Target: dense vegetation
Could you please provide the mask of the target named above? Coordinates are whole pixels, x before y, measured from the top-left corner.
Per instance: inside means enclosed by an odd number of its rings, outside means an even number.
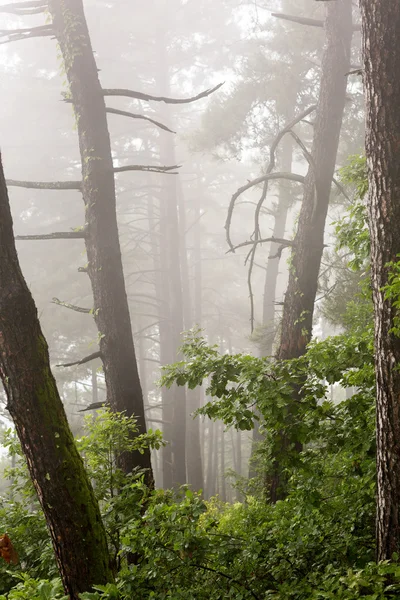
[[[274,0],[275,14],[268,7],[230,0],[153,0],[139,12],[120,0],[17,0],[0,6],[8,27],[0,32],[0,44],[45,37],[57,42],[57,52],[33,58],[0,50],[0,66],[25,85],[32,71],[40,82],[61,84],[70,119],[57,114],[52,131],[43,128],[47,160],[27,157],[20,179],[7,179],[0,159],[0,394],[2,465],[0,496],[0,600],[269,600],[375,600],[400,598],[400,162],[399,0],[359,0],[360,10],[349,0],[318,2],[306,17],[295,0]],[[86,318],[85,322],[42,317],[42,307],[56,281],[65,297],[51,301],[58,309]],[[43,246],[32,259],[18,244],[80,242],[80,256],[58,247],[45,265]],[[56,204],[60,192],[80,198],[80,225],[69,202]],[[9,188],[32,190],[30,205],[23,205]],[[118,73],[118,88],[102,84],[105,65],[104,81]],[[15,146],[15,129],[5,145],[7,157]],[[48,175],[39,181],[41,162],[49,163]],[[87,275],[86,284],[75,283],[76,270]],[[94,36],[100,52],[92,44],[90,22],[97,20]],[[74,154],[66,150],[71,135],[77,138]],[[37,147],[37,107],[31,133]],[[225,184],[237,191],[221,200]],[[110,44],[109,27],[116,23],[116,36]],[[56,181],[57,171],[76,177]],[[117,97],[128,111],[109,104]],[[13,114],[13,99],[7,98],[7,113]],[[243,257],[248,277],[237,267]],[[109,127],[116,114],[120,129]],[[26,280],[24,261],[32,271]]]
[[[140,471],[127,476],[117,467],[116,456],[127,450],[161,447],[160,431],[135,437],[135,419],[105,409],[96,417],[86,417],[85,434],[76,441],[100,503],[117,581],[80,596],[87,599],[153,598],[158,599],[245,598],[318,599],[396,598],[400,592],[400,567],[393,563],[374,564],[375,477],[374,388],[372,310],[368,280],[368,238],[365,227],[365,171],[363,159],[355,157],[341,174],[345,183],[355,188],[354,202],[345,218],[337,225],[338,253],[346,249],[348,262],[360,281],[355,298],[348,293],[346,312],[339,314],[345,332],[322,341],[314,340],[302,358],[283,362],[241,354],[220,354],[216,347],[209,346],[199,331],[187,332],[182,345],[183,361],[165,368],[161,384],[169,386],[173,382],[193,388],[205,382],[210,400],[199,412],[223,420],[227,427],[251,430],[256,406],[264,439],[254,457],[259,475],[253,479],[236,481],[244,501],[228,504],[215,497],[208,501],[185,487],[177,491],[147,489]],[[46,527],[17,442],[8,432],[5,442],[11,453],[17,457],[16,466],[6,473],[13,483],[0,505],[1,527],[10,533],[21,562],[14,567],[1,562],[0,586],[8,600],[64,598]],[[276,454],[275,440],[282,429],[290,427],[290,437],[303,443],[301,454],[292,445],[280,458],[288,475],[287,498],[273,506],[265,500],[265,477]],[[287,405],[295,386],[301,386],[302,394],[295,414],[288,424]],[[331,401],[331,385],[351,390],[346,399]],[[397,263],[387,293],[399,297]]]

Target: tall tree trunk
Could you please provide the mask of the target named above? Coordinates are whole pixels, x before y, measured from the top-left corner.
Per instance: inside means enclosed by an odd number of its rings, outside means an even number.
[[[225,473],[226,469],[225,460],[225,436],[224,425],[221,421],[220,437],[221,453],[221,462],[220,460],[221,468],[221,478],[220,493],[221,499],[224,503],[226,500],[226,484]]]
[[[215,491],[214,470],[215,455],[214,444],[214,429],[216,428],[216,424],[213,420],[209,420],[208,425],[208,434],[207,438],[208,442],[207,472],[206,483],[206,493],[208,498],[214,495]]]
[[[107,399],[114,411],[124,411],[127,416],[136,415],[139,433],[146,433],[146,428],[142,394],[133,340],[121,255],[116,212],[116,197],[111,148],[104,97],[99,79],[83,8],[82,0],[50,0],[49,9],[53,22],[55,33],[61,49],[76,117],[82,166],[82,190],[85,207],[85,241],[88,260],[88,274],[90,278],[94,297],[94,317],[98,330],[107,390]],[[121,468],[127,473],[136,467],[146,469],[145,479],[149,486],[153,485],[150,450],[146,449],[143,453],[124,453],[119,460]]]
[[[325,25],[327,42],[322,61],[320,90],[315,122],[310,165],[306,179],[304,194],[292,255],[288,286],[284,302],[280,344],[277,353],[277,359],[292,359],[303,355],[311,338],[314,307],[321,259],[323,253],[325,224],[329,201],[345,104],[347,81],[346,74],[349,70],[352,32],[352,4],[350,0],[338,0],[327,4],[327,16]],[[270,480],[270,497],[273,502],[285,496],[286,483],[277,457],[274,463]],[[301,445],[288,439],[283,432],[277,446],[277,454],[284,454],[292,444],[300,451]],[[290,409],[294,413],[297,405],[294,401]],[[294,397],[299,392],[294,389]]]
[[[163,188],[163,196],[161,202],[161,227],[164,233],[162,237],[166,244],[161,250],[161,254],[165,254],[167,262],[168,296],[163,298],[169,302],[170,328],[170,341],[173,351],[172,362],[176,361],[179,348],[182,342],[181,335],[184,329],[183,316],[183,300],[180,243],[180,232],[178,210],[178,182],[175,176],[169,175]],[[174,386],[174,393],[172,432],[172,466],[173,486],[179,486],[186,483],[186,391],[184,386]],[[164,29],[160,28],[157,35],[157,53],[159,70],[157,80],[160,91],[163,95],[168,96],[170,92],[169,70],[166,38]],[[176,164],[174,140],[167,134],[160,134],[160,159],[162,164]],[[164,122],[169,123],[171,119],[169,107],[163,106],[160,111]]]
[[[152,198],[148,205],[149,227],[152,244],[155,251],[154,255],[155,285],[156,298],[159,309],[159,326],[160,360],[161,366],[171,364],[174,360],[170,330],[171,317],[169,312],[170,308],[168,300],[169,296],[168,267],[165,249],[167,245],[166,228],[163,221],[162,206],[160,204],[160,235],[159,240],[155,234],[154,226],[155,220],[155,212]],[[172,429],[174,396],[176,385],[169,388],[162,386],[161,391],[161,399],[163,439],[168,443],[162,448],[162,485],[164,489],[171,489],[173,484],[172,467],[172,453],[171,442],[173,434]]]
[[[200,227],[201,205],[201,176],[198,172],[199,180],[197,190],[193,220],[197,222],[194,228],[194,250],[193,254],[194,268],[194,282],[192,295],[190,292],[189,266],[186,239],[186,221],[185,204],[182,191],[179,196],[179,207],[181,243],[182,275],[184,298],[185,330],[195,326],[201,327],[202,317],[202,276],[201,253],[201,231]],[[200,421],[199,417],[193,417],[193,413],[201,407],[201,386],[192,390],[188,389],[186,393],[188,411],[187,420],[187,470],[188,482],[196,492],[204,488],[204,481],[200,437]]]
[[[271,356],[273,351],[273,346],[276,330],[276,325],[275,321],[276,317],[276,301],[280,259],[277,255],[279,248],[279,244],[271,243],[270,253],[268,258],[265,277],[263,301],[263,333],[260,348],[260,352],[262,356]],[[279,185],[279,203],[276,210],[275,215],[274,227],[272,237],[280,239],[285,238],[285,233],[287,218],[292,199],[287,180],[282,180]],[[252,444],[251,457],[249,463],[249,477],[252,478],[258,474],[258,467],[256,455],[257,450],[263,437],[260,433],[260,422],[255,419],[252,437]],[[283,138],[282,145],[281,170],[284,172],[291,172],[292,166],[293,141],[288,135]]]
[[[28,466],[29,471],[48,525],[58,566],[66,594],[73,600],[77,600],[80,592],[89,591],[93,584],[103,584],[112,580],[106,537],[98,506],[80,456],[76,448],[50,366],[47,344],[42,332],[33,299],[20,270],[12,228],[12,221],[3,170],[0,159],[0,245],[1,249],[0,272],[0,374],[7,396],[7,407],[14,422]]]
[[[376,526],[377,560],[391,559],[394,552],[400,553],[400,370],[400,339],[393,331],[398,311],[393,299],[386,299],[383,287],[387,284],[390,271],[389,261],[398,261],[400,250],[400,164],[398,155],[400,144],[400,48],[399,44],[400,22],[400,3],[396,0],[361,0],[365,91],[366,95],[366,147],[369,181],[369,223],[371,239],[371,274],[375,315],[375,362],[377,394],[376,403],[377,469],[377,515]]]

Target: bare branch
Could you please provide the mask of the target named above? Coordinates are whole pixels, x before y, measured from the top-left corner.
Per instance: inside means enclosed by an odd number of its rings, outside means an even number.
[[[300,24],[305,25],[323,28],[324,26],[324,20],[319,20],[292,15],[288,15],[283,13],[271,13],[271,16],[280,19]]]
[[[53,303],[64,307],[80,313],[90,314],[92,311],[92,309],[80,307],[66,302],[62,301],[55,297],[53,297],[52,302]]]
[[[8,186],[17,187],[21,187],[29,189],[59,190],[81,190],[81,181],[67,181],[45,182],[24,181],[8,179],[6,182]]]
[[[295,245],[294,240],[288,240],[281,238],[277,238],[272,236],[272,237],[255,240],[248,240],[237,245],[232,249],[228,250],[227,253],[233,252],[240,248],[248,246],[256,246],[263,243],[272,242],[278,244],[280,244],[285,247],[294,247]],[[246,259],[246,263],[248,261],[249,255]]]
[[[164,102],[167,104],[185,104],[193,102],[209,96],[220,88],[223,84],[222,82],[213,88],[204,91],[197,95],[192,97],[179,99],[160,96],[155,96],[127,89],[103,89],[103,96],[120,96],[138,99],[145,101],[151,101]]]
[[[102,357],[101,351],[97,351],[78,361],[73,362],[64,364],[58,364],[55,366],[60,367],[68,367],[86,364],[87,363],[98,358]]]
[[[234,247],[231,241],[229,232],[231,223],[234,206],[237,198],[246,191],[251,188],[255,186],[270,180],[279,179],[284,179],[301,183],[304,183],[304,176],[292,173],[279,172],[275,173],[270,173],[259,177],[249,182],[245,185],[238,189],[236,193],[232,196],[225,225],[225,228],[227,232],[227,240],[231,251],[234,251]]]
[[[109,405],[107,404],[109,403],[100,401],[91,404],[85,408],[78,411],[79,412],[84,412],[92,410],[96,410],[102,408]]]
[[[180,165],[166,166],[139,165],[125,165],[127,166],[118,167],[114,168],[114,173],[117,173],[131,171],[140,171],[154,173],[179,174],[172,170],[180,168]]]
[[[24,240],[22,241],[29,240],[43,240],[66,239],[85,239],[85,233],[82,229],[82,231],[58,232],[48,234],[34,235],[24,235],[16,236],[15,239],[19,241]]]
[[[163,130],[172,133],[177,133],[172,130],[162,123],[151,118],[143,115],[117,109],[108,107],[106,109],[107,113],[128,117],[128,118],[144,120],[153,124]]]
[[[1,45],[9,43],[20,40],[32,38],[54,36],[55,34],[53,27],[50,25],[37,26],[39,27],[21,29],[9,30],[0,30],[0,37],[8,37],[8,39],[0,42],[0,46]]]
[[[0,6],[0,11],[12,9],[22,10],[30,8],[45,7],[47,6],[47,2],[44,0],[27,0],[23,2],[16,2],[7,4]]]
[[[310,18],[303,17],[295,15],[290,15],[282,13],[271,13],[271,16],[280,19],[307,26],[311,26],[315,27],[324,28],[325,24],[323,20],[319,20]],[[360,31],[361,27],[359,24],[353,24],[353,31]],[[331,1],[329,0],[315,0],[318,1]]]

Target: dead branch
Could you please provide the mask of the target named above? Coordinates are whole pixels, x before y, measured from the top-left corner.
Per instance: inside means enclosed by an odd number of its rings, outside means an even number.
[[[1,45],[9,43],[20,40],[32,38],[54,36],[55,34],[53,27],[50,25],[37,26],[39,27],[21,29],[9,30],[0,30],[0,37],[7,37],[8,39],[1,41],[0,44]]]
[[[234,247],[230,238],[230,227],[235,203],[238,197],[250,188],[270,180],[279,179],[284,179],[301,183],[304,183],[304,176],[292,173],[276,172],[278,173],[269,173],[250,181],[245,185],[238,189],[232,197],[228,210],[228,214],[225,226],[228,244],[231,251],[234,251]],[[263,191],[263,197],[264,195],[264,189]]]
[[[85,233],[82,229],[82,231],[58,232],[48,234],[34,235],[24,235],[16,236],[15,239],[19,241],[34,240],[44,240],[67,239],[85,239]]]
[[[55,297],[53,297],[52,302],[53,303],[59,306],[61,306],[80,313],[89,314],[92,312],[92,309],[80,307],[66,302],[62,301]]]
[[[289,15],[282,13],[271,13],[271,16],[280,19],[288,21],[307,26],[311,26],[315,27],[324,28],[325,26],[324,21],[320,20],[293,15]],[[361,25],[359,24],[353,24],[353,31],[361,31]],[[329,0],[315,0],[318,1],[331,1]]]
[[[71,363],[62,364],[58,364],[55,366],[60,367],[64,367],[64,368],[73,366],[82,365],[87,363],[98,358],[102,357],[101,351],[97,351],[85,357],[78,361],[71,362]]]
[[[285,247],[294,247],[295,245],[294,240],[289,240],[278,238],[272,236],[272,237],[254,240],[248,240],[237,245],[232,249],[228,250],[227,253],[233,252],[238,249],[243,247],[250,246],[256,246],[263,243],[272,242],[278,244],[280,244]],[[249,255],[246,259],[246,263],[248,261]]]
[[[107,113],[128,117],[128,118],[144,120],[151,123],[157,127],[165,131],[172,133],[177,133],[168,127],[160,122],[153,119],[149,117],[143,115],[117,109],[108,107],[106,109]]]
[[[118,167],[114,168],[114,173],[117,173],[131,171],[140,171],[154,173],[177,174],[179,174],[172,170],[177,169],[182,165],[164,166],[140,165],[125,165],[127,166]]]
[[[81,190],[81,181],[58,181],[56,182],[24,181],[8,179],[6,182],[8,186],[17,187],[21,187],[29,189],[59,190]]]
[[[84,412],[92,410],[96,410],[102,408],[109,405],[107,404],[109,403],[100,401],[91,404],[85,408],[78,411],[79,412]]]
[[[283,13],[271,13],[271,16],[280,19],[300,24],[305,25],[323,28],[324,26],[324,20],[319,20],[292,15],[288,15]]]
[[[155,96],[127,89],[103,89],[103,96],[121,96],[147,101],[152,101],[163,102],[167,104],[185,104],[193,102],[209,96],[220,88],[223,84],[222,82],[213,88],[204,91],[197,95],[192,97],[179,99],[180,98],[172,98],[161,96]]]

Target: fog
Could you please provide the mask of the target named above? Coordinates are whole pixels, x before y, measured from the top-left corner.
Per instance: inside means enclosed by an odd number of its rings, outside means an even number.
[[[189,99],[222,84],[219,88],[194,102],[172,103],[106,94],[107,117],[115,176],[119,236],[135,349],[143,394],[147,428],[162,429],[169,449],[153,451],[152,461],[157,487],[186,483],[203,490],[207,498],[217,493],[225,501],[241,498],[237,483],[248,476],[254,433],[231,428],[202,416],[193,419],[193,412],[207,401],[206,384],[196,390],[160,388],[161,366],[180,360],[181,333],[199,326],[208,342],[216,345],[220,353],[273,355],[279,347],[280,323],[290,267],[291,244],[296,236],[304,184],[285,177],[249,186],[232,205],[230,201],[239,188],[271,171],[271,146],[282,128],[318,101],[325,31],[321,25],[307,26],[271,15],[278,12],[324,22],[326,3],[306,0],[271,0],[267,3],[236,0],[106,0],[84,0],[84,7],[102,90],[132,90],[156,97]],[[87,217],[80,189],[37,189],[28,182],[80,182],[82,178],[77,119],[72,108],[62,54],[54,35],[38,36],[31,32],[49,22],[48,13],[28,14],[2,12],[0,37],[1,152],[9,189],[15,236],[81,232]],[[84,240],[67,236],[63,239],[18,239],[17,246],[21,267],[34,298],[50,351],[51,363],[73,433],[80,436],[87,406],[108,400],[101,358],[68,367],[58,366],[77,362],[97,352],[103,334],[95,324],[92,286],[88,275]],[[327,317],[326,302],[334,294],[338,260],[334,248],[335,223],[348,208],[349,198],[339,184],[332,186],[324,239],[325,247],[314,314],[314,336],[325,337],[336,329]],[[310,166],[315,117],[312,112],[293,126],[294,136],[287,135],[276,148],[274,172],[305,176]],[[363,103],[360,77],[349,75],[335,172],[363,146]],[[349,71],[359,66],[359,32],[353,34]],[[11,426],[4,394],[0,406],[0,426]],[[254,217],[264,186],[265,194],[257,222]],[[178,416],[187,430],[179,440]],[[331,394],[339,396],[345,392],[336,387]],[[101,231],[105,247],[108,231]],[[4,450],[3,466],[10,461]]]

